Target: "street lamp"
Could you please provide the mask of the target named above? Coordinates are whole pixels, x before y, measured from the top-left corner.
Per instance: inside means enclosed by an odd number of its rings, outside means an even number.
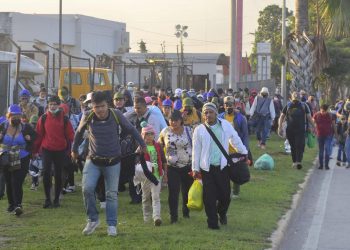
[[[176,31],[174,35],[178,38],[180,38],[181,59],[181,64],[180,77],[181,81],[180,82],[180,86],[181,88],[185,88],[185,79],[184,60],[184,56],[183,51],[184,53],[183,44],[183,38],[187,38],[188,37],[188,33],[187,32],[188,26],[183,26],[179,24],[175,26]]]

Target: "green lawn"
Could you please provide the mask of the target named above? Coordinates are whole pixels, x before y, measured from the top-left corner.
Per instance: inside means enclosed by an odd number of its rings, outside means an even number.
[[[284,154],[283,140],[274,136],[268,141],[266,152],[270,153],[275,160],[275,171],[258,171],[251,168],[251,181],[241,187],[241,194],[239,199],[232,201],[228,214],[228,224],[215,231],[207,229],[206,218],[204,211],[190,213],[191,219],[180,218],[177,224],[171,225],[169,217],[167,202],[167,189],[162,191],[162,212],[163,224],[157,228],[151,224],[144,224],[141,206],[129,204],[128,191],[119,194],[118,222],[118,236],[114,238],[106,237],[106,227],[104,211],[100,212],[101,225],[92,236],[83,236],[81,232],[85,225],[85,215],[80,186],[76,193],[65,195],[60,209],[43,209],[44,194],[41,185],[38,191],[29,190],[30,182],[28,177],[24,185],[24,214],[19,218],[6,212],[7,200],[0,200],[0,249],[7,249],[262,249],[270,247],[269,236],[275,230],[277,222],[290,206],[292,196],[298,189],[298,184],[302,182],[316,155],[316,149],[307,149],[304,158],[304,168],[300,170],[292,169],[291,164],[291,157]],[[256,139],[252,139],[251,146],[254,158],[257,159],[264,151],[256,148]],[[81,177],[79,173],[77,180]]]

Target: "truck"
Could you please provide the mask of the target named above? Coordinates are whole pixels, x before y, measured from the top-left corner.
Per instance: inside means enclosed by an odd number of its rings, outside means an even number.
[[[114,73],[114,79],[112,79],[112,70],[105,68],[95,68],[95,75],[93,78],[91,71],[88,67],[71,67],[71,76],[69,77],[69,67],[62,67],[60,71],[59,88],[66,86],[70,91],[70,95],[75,98],[78,99],[81,94],[86,94],[94,90],[106,90],[113,91],[113,85],[115,86],[119,84],[118,76]],[[93,89],[90,83],[94,80]],[[69,84],[69,78],[71,78],[71,84]],[[112,81],[112,80],[114,80],[114,85]]]
[[[13,103],[14,98],[13,93],[15,87],[16,75],[16,65],[17,57],[16,53],[5,51],[0,51],[0,114],[5,114],[8,106]],[[34,83],[34,76],[41,75],[45,72],[44,68],[41,64],[34,60],[26,56],[21,55],[20,61],[19,76],[19,91],[25,88],[29,88],[32,92],[36,92],[40,89],[40,85]]]

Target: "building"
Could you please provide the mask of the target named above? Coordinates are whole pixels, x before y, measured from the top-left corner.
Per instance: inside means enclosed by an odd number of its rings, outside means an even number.
[[[113,56],[120,56],[129,51],[129,32],[126,31],[126,24],[124,23],[101,19],[83,15],[64,14],[62,17],[62,50],[74,56],[88,58],[88,56],[82,51],[85,50],[94,55],[100,55],[104,53]],[[16,48],[9,43],[5,36],[8,36],[20,46],[22,50],[33,50],[33,44],[41,49],[50,51],[50,68],[52,68],[52,57],[55,53],[55,68],[58,68],[58,52],[49,47],[45,43],[55,48],[59,48],[59,15],[55,14],[26,14],[14,12],[0,12],[0,50],[16,52]],[[30,57],[45,65],[43,55],[36,53],[25,53]],[[58,70],[55,74],[52,72],[49,78],[50,86],[54,86],[58,78]],[[73,66],[87,66],[87,62],[76,60],[72,60]],[[68,66],[68,58],[62,54],[62,66]],[[56,79],[53,79],[53,75],[56,75]]]

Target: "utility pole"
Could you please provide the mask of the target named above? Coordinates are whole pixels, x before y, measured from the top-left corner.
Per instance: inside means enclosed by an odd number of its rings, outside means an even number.
[[[59,52],[58,65],[59,63],[58,68],[59,68],[58,70],[59,74],[60,74],[62,59],[62,0],[59,0]]]
[[[236,41],[236,33],[237,27],[236,29],[237,23],[237,11],[236,0],[231,0],[231,44],[230,63],[230,69],[229,74],[230,72],[229,83],[229,87],[235,91],[239,88],[237,88],[236,76],[237,72],[236,71]]]
[[[281,94],[283,98],[283,104],[285,105],[287,102],[287,95],[286,76],[286,60],[283,60],[283,63],[281,69]],[[282,50],[284,50],[286,37],[286,26],[285,22],[286,16],[286,0],[281,0],[283,1],[282,8]]]

